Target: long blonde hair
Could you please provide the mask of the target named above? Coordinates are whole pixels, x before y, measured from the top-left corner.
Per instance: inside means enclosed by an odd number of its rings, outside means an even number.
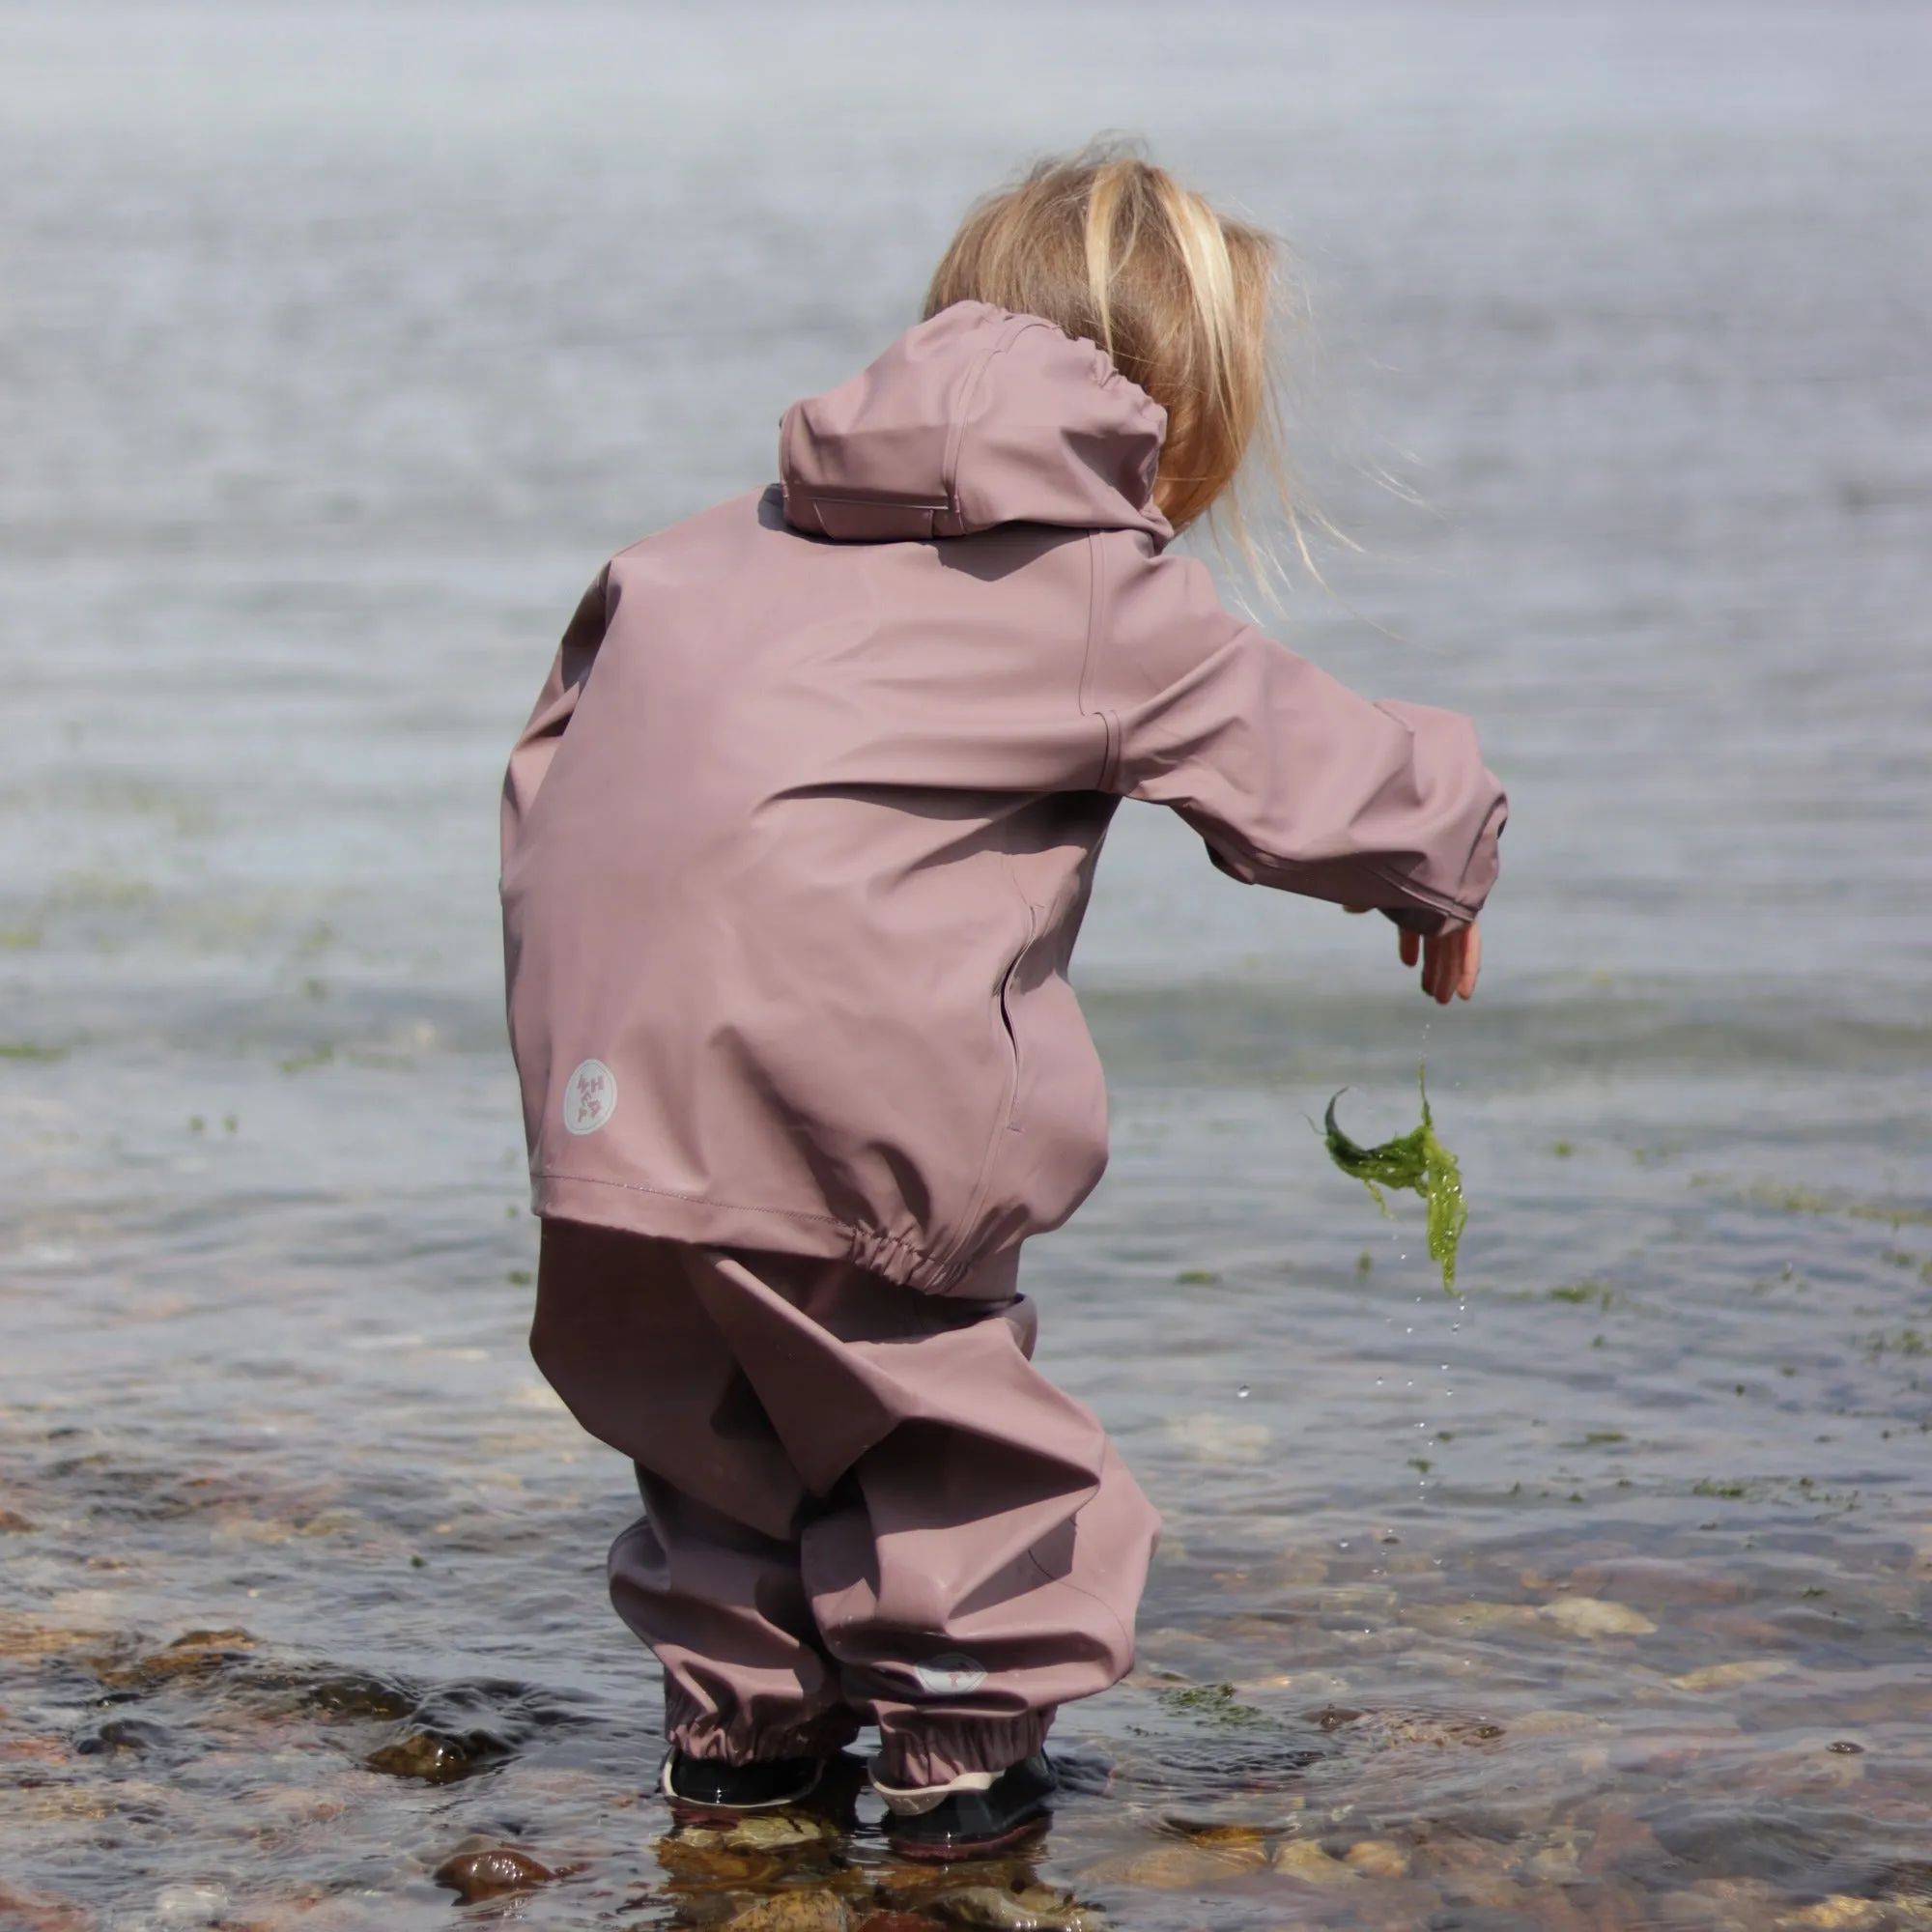
[[[1049,320],[1069,336],[1093,341],[1168,413],[1168,425],[1153,493],[1154,503],[1178,531],[1216,506],[1243,551],[1252,554],[1239,501],[1228,494],[1248,458],[1257,457],[1295,521],[1281,444],[1270,361],[1271,322],[1278,303],[1280,257],[1276,240],[1262,229],[1225,217],[1164,171],[1130,152],[1098,147],[1037,163],[1018,185],[987,196],[969,212],[935,270],[925,300],[925,315],[970,298]]]

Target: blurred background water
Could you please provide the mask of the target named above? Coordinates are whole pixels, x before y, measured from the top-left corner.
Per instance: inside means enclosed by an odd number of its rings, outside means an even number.
[[[8,743],[0,797],[0,1924],[430,1924],[485,1882],[443,1861],[508,1843],[559,1877],[516,1906],[532,1922],[840,1927],[896,1909],[911,1922],[1172,1925],[1889,1927],[1932,1923],[1932,16],[1915,4],[1034,6],[155,5],[0,5],[0,626]],[[1348,535],[1269,623],[1355,685],[1472,710],[1515,804],[1479,1002],[1438,1016],[1400,979],[1381,924],[1233,887],[1153,811],[1122,814],[1078,967],[1114,1088],[1115,1167],[1077,1222],[1029,1254],[1049,1369],[1101,1411],[1170,1520],[1132,1683],[1062,1722],[1087,1776],[1037,1859],[944,1893],[893,1873],[873,1838],[720,1849],[672,1840],[653,1800],[656,1674],[602,1604],[602,1548],[635,1508],[625,1470],[556,1409],[522,1352],[534,1243],[500,1013],[493,841],[498,771],[576,596],[611,549],[770,475],[782,406],[848,375],[914,316],[926,273],[965,204],[1032,155],[1125,128],[1191,182],[1293,238],[1321,330],[1304,463]],[[1358,1139],[1408,1125],[1419,1059],[1473,1203],[1457,1302],[1442,1295],[1404,1206],[1389,1222],[1323,1159],[1310,1124],[1336,1088]]]

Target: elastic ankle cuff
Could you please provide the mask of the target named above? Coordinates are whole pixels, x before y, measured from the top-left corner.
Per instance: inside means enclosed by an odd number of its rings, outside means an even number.
[[[1041,1750],[1055,1714],[1050,1708],[1005,1719],[939,1719],[909,1712],[881,1718],[881,1750],[874,1760],[874,1784],[911,1793],[949,1788],[961,1774],[999,1773]]]
[[[667,1740],[674,1749],[695,1760],[722,1760],[738,1764],[792,1758],[830,1758],[852,1741],[860,1728],[856,1715],[842,1708],[817,1714],[804,1721],[781,1725],[759,1725],[747,1721],[741,1713],[727,1722],[712,1713],[679,1712],[667,1708]]]

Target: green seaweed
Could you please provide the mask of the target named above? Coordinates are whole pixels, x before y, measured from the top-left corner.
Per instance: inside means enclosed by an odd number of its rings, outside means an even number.
[[[1167,1709],[1201,1719],[1212,1724],[1240,1727],[1265,1722],[1265,1714],[1259,1709],[1238,1701],[1232,1683],[1166,1688],[1155,1690],[1156,1699]]]
[[[1428,1253],[1440,1266],[1445,1291],[1454,1294],[1457,1251],[1467,1216],[1458,1161],[1435,1135],[1422,1068],[1417,1068],[1422,1121],[1412,1132],[1368,1149],[1353,1143],[1338,1125],[1335,1111],[1340,1092],[1329,1102],[1324,1117],[1324,1140],[1328,1154],[1337,1167],[1365,1184],[1385,1215],[1388,1210],[1382,1188],[1415,1191],[1425,1202]]]

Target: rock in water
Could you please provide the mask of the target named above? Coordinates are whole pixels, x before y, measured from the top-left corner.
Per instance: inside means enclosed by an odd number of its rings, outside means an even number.
[[[1340,1092],[1330,1100],[1324,1116],[1324,1141],[1330,1159],[1344,1172],[1363,1181],[1385,1214],[1382,1187],[1415,1191],[1425,1202],[1428,1252],[1440,1267],[1445,1290],[1453,1294],[1457,1253],[1467,1213],[1457,1159],[1435,1136],[1422,1068],[1417,1069],[1422,1122],[1408,1134],[1367,1149],[1354,1144],[1338,1125],[1334,1110]]]
[[[389,1776],[420,1778],[435,1784],[457,1780],[509,1754],[501,1741],[483,1733],[453,1735],[423,1728],[410,1732],[402,1738],[372,1752],[363,1760],[368,1769]]]
[[[725,1921],[723,1932],[845,1932],[851,1921],[844,1903],[835,1894],[823,1888],[790,1888],[763,1896]]]
[[[1317,1886],[1331,1887],[1359,1885],[1362,1881],[1362,1870],[1330,1856],[1312,1840],[1294,1839],[1281,1845],[1272,1861],[1274,1869]]]
[[[928,1910],[955,1923],[995,1932],[1097,1932],[1099,1920],[1069,1898],[1041,1886],[1030,1887],[1016,1893],[995,1886],[973,1886],[942,1894],[930,1903]]]
[[[454,1889],[464,1904],[528,1891],[554,1879],[558,1875],[526,1853],[509,1846],[498,1846],[456,1852],[434,1871],[434,1881]]]
[[[1609,1601],[1579,1596],[1560,1598],[1543,1606],[1539,1614],[1574,1635],[1591,1637],[1654,1634],[1658,1625],[1632,1606]]]

